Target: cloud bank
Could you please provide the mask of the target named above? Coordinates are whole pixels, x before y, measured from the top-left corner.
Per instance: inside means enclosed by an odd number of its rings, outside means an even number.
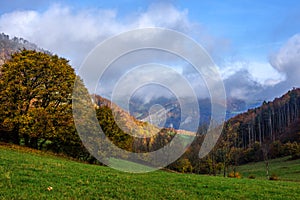
[[[187,18],[187,10],[180,11],[168,4],[159,4],[154,6],[150,6],[148,10],[135,16],[128,16],[127,20],[121,20],[116,10],[108,9],[97,9],[81,10],[77,11],[73,10],[69,7],[54,4],[47,10],[43,12],[31,11],[19,11],[3,14],[0,18],[0,30],[12,36],[22,37],[37,44],[43,48],[48,49],[58,54],[66,57],[70,59],[72,64],[78,67],[90,50],[105,39],[112,36],[131,29],[155,26],[170,28],[183,32],[191,32],[193,25]]]
[[[300,73],[300,33],[296,34],[290,38],[288,40],[277,52],[270,56],[270,63],[274,68],[275,69],[285,77],[285,79],[277,84],[273,87],[268,90],[265,90],[265,95],[270,96],[274,95],[278,96],[289,90],[294,87],[300,87],[300,81],[299,77]]]
[[[119,16],[118,10],[110,9],[91,9],[75,10],[70,7],[54,4],[42,12],[34,10],[16,11],[4,14],[0,16],[0,31],[13,36],[22,37],[34,43],[43,48],[51,51],[70,60],[71,64],[77,69],[91,50],[98,44],[109,37],[135,28],[154,27],[163,27],[179,31],[189,35],[205,47],[208,52],[214,59],[219,61],[225,51],[230,50],[230,40],[216,37],[206,31],[205,26],[191,20],[187,9],[181,10],[169,3],[157,3],[149,6],[146,10],[129,14],[125,16]],[[294,86],[299,88],[300,82],[298,76],[300,73],[300,35],[298,34],[288,40],[279,51],[271,56],[269,62],[247,61],[236,60],[217,62],[222,77],[223,77],[228,97],[249,100],[260,98],[270,99],[283,93],[287,90]],[[165,64],[172,63],[176,70],[188,78],[203,97],[206,92],[200,93],[205,89],[205,85],[195,73],[195,71],[187,69],[187,65],[176,61],[172,61],[172,57],[165,56],[161,61]],[[115,78],[119,77],[121,72],[115,71],[111,71],[107,80],[108,86]],[[158,52],[150,54],[155,57]],[[177,78],[165,76],[170,79]],[[141,55],[145,58],[147,54]]]
[[[281,73],[288,77],[282,84],[290,85],[295,84],[295,86],[299,85],[300,83],[299,74],[300,76],[300,34],[296,34],[287,41],[277,53],[272,56],[271,55],[270,62],[273,67]]]

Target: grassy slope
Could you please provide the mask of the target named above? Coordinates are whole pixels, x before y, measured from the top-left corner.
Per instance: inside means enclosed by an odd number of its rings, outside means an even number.
[[[243,179],[235,179],[187,174],[179,174],[160,171],[146,174],[131,174],[119,172],[106,167],[84,164],[47,154],[33,151],[23,148],[8,147],[0,146],[0,199],[214,199],[218,198],[222,199],[226,198],[243,199],[253,198],[258,199],[295,199],[300,196],[299,183],[295,182],[271,181]],[[53,187],[52,191],[46,190],[49,186]]]
[[[281,158],[270,160],[269,163],[269,173],[270,175],[275,174],[281,180],[297,181],[300,182],[300,159],[290,161],[288,156],[287,157]],[[264,162],[258,162],[256,163],[252,163],[245,165],[240,166],[239,165],[238,170],[244,177],[248,177],[250,175],[254,175],[258,179],[266,179],[266,167]],[[300,185],[299,188],[300,190]]]

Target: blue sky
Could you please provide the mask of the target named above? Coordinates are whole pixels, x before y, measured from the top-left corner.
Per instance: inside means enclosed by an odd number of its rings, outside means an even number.
[[[187,10],[189,19],[193,22],[198,23],[205,27],[209,33],[219,37],[228,38],[236,50],[243,55],[263,58],[264,56],[259,53],[265,54],[276,49],[289,38],[295,34],[300,32],[300,21],[298,20],[300,16],[300,2],[296,0],[289,0],[285,1],[277,0],[254,1],[250,0],[229,0],[221,1],[217,0],[183,1],[176,1],[124,0],[113,0],[107,1],[101,0],[79,1],[81,0],[50,1],[45,0],[39,1],[38,0],[32,1],[22,0],[6,1],[2,0],[0,11],[1,14],[18,10],[33,10],[44,11],[54,4],[59,4],[71,7],[75,10],[90,9],[113,9],[117,11],[120,21],[124,17],[147,10],[149,5],[161,2],[172,4],[179,10]]]
[[[130,29],[151,26],[156,26],[170,28],[185,33],[204,46],[211,55],[219,67],[224,80],[228,96],[244,99],[249,97],[271,99],[285,92],[292,87],[299,87],[300,82],[296,76],[300,71],[298,67],[300,63],[298,55],[300,27],[300,1],[294,0],[283,1],[279,0],[256,1],[252,0],[225,0],[175,1],[125,0],[121,1],[113,0],[108,1],[100,0],[86,1],[74,0],[57,1],[37,0],[20,0],[8,1],[0,0],[0,31],[13,36],[22,37],[71,60],[72,65],[79,66],[86,54],[97,44],[108,37]],[[233,83],[237,83],[242,72],[244,81],[238,87]],[[72,22],[77,23],[75,28]]]

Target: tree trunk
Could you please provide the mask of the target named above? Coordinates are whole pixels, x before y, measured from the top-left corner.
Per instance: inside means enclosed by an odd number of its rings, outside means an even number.
[[[268,159],[265,160],[266,168],[266,177],[268,181],[269,179],[269,164]]]
[[[19,145],[20,144],[19,131],[19,125],[15,125],[12,132],[12,142],[15,144]]]
[[[25,146],[29,147],[29,137],[26,133],[24,136],[24,140]]]
[[[38,149],[41,150],[42,150],[43,146],[47,140],[45,140],[47,139],[43,140],[40,144]]]
[[[38,138],[34,137],[30,139],[30,147],[35,148],[33,149],[38,149]]]
[[[270,151],[269,146],[269,142],[271,141],[266,141],[264,145],[263,143],[262,149],[263,157],[265,162],[266,168],[266,178],[269,179],[269,163],[268,159],[269,149]]]
[[[223,165],[224,169],[223,172],[223,176],[226,177],[226,162],[224,160],[224,167]]]

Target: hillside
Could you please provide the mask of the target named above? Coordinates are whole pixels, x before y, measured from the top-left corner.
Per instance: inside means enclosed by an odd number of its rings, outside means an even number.
[[[127,112],[122,109],[117,105],[107,99],[102,97],[98,95],[93,95],[94,102],[97,107],[109,107],[112,111],[112,113],[114,117],[114,119],[117,124],[124,132],[132,134],[132,135],[141,137],[146,136],[152,136],[158,133],[160,130],[159,128],[152,125],[148,123],[146,123],[139,121],[133,117]]]
[[[4,64],[4,62],[10,58],[12,54],[25,48],[26,49],[31,50],[35,50],[47,53],[51,53],[40,48],[35,44],[28,41],[22,38],[19,38],[15,37],[11,38],[7,35],[3,33],[1,33],[0,36],[0,66]]]
[[[106,167],[75,162],[67,159],[42,152],[15,146],[7,146],[0,145],[0,199],[203,199],[287,199],[295,199],[295,197],[300,196],[299,183],[278,181],[252,180],[246,178],[236,179],[188,174],[182,174],[159,171],[146,174],[131,174],[119,172]]]
[[[209,98],[198,99],[199,113],[194,112],[194,103],[188,98],[182,98],[181,101],[184,105],[186,109],[184,113],[181,112],[181,106],[178,99],[174,98],[162,97],[154,98],[149,101],[145,102],[143,99],[135,97],[130,99],[129,106],[129,110],[130,114],[140,120],[145,121],[149,121],[149,111],[151,107],[157,105],[161,105],[164,109],[159,110],[153,115],[160,116],[160,112],[166,115],[166,119],[162,117],[158,117],[159,119],[163,119],[165,120],[158,120],[157,124],[161,127],[172,127],[176,129],[180,128],[186,130],[193,130],[193,127],[199,126],[210,123],[211,113],[211,102]],[[253,107],[253,105],[247,105],[245,101],[237,99],[231,98],[227,98],[227,106],[225,119],[227,120],[234,116],[247,110],[247,108]],[[199,124],[195,124],[198,122],[194,118],[199,118]],[[221,105],[214,105],[217,106],[223,106]],[[197,116],[198,113],[201,116]],[[254,104],[257,106],[257,103]]]
[[[182,158],[186,158],[191,163],[194,173],[215,174],[222,174],[224,177],[234,171],[238,171],[240,165],[252,162],[264,161],[264,172],[266,176],[272,176],[272,163],[268,162],[271,159],[290,156],[294,159],[300,159],[300,136],[299,131],[300,93],[300,89],[295,88],[271,102],[264,102],[262,106],[252,109],[250,109],[246,112],[238,115],[226,121],[223,127],[222,134],[213,150],[205,158],[201,159],[197,157],[202,140],[196,140]],[[290,162],[282,162],[282,165],[288,165]]]
[[[291,160],[289,155],[288,157],[284,157],[270,160],[269,162],[270,168],[270,174],[276,176],[279,180],[292,181],[300,182],[300,159],[295,160]],[[266,179],[266,175],[265,162],[252,162],[238,167],[238,171],[242,174],[243,177],[248,177],[252,175],[253,176],[257,179],[264,180]]]
[[[237,147],[241,147],[245,148],[257,142],[261,144],[268,142],[274,142],[276,139],[284,143],[290,141],[296,141],[300,142],[299,124],[300,116],[300,88],[294,88],[293,90],[289,91],[285,94],[279,98],[277,98],[273,101],[269,102],[264,102],[263,105],[257,108],[251,109],[244,113],[238,115],[234,117],[227,121],[227,130],[224,131],[230,134],[237,133]]]

